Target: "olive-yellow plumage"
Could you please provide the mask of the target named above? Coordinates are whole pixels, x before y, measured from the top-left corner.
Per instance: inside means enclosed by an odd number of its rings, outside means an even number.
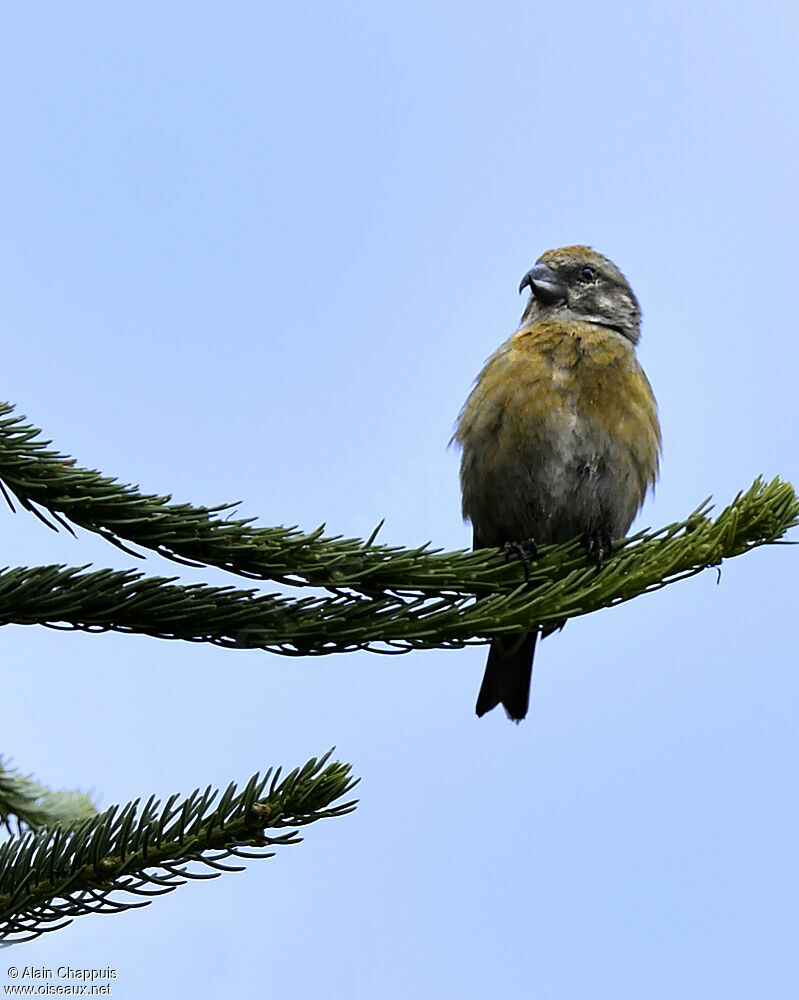
[[[640,331],[640,308],[625,278],[611,262],[587,247],[576,246],[545,253],[522,282],[532,293],[518,330],[488,359],[459,417],[454,439],[462,447],[461,480],[464,517],[473,523],[475,548],[527,542],[556,544],[580,535],[598,563],[615,538],[623,537],[657,477],[661,435],[652,390],[634,354]],[[502,701],[508,715],[517,721],[526,714],[536,632],[493,642],[477,708],[480,715]]]

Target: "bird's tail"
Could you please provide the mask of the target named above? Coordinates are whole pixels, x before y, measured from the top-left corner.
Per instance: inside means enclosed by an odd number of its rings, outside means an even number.
[[[491,644],[484,676],[476,706],[476,714],[480,717],[501,702],[510,720],[518,722],[526,716],[528,708],[534,653],[538,630],[494,639]]]

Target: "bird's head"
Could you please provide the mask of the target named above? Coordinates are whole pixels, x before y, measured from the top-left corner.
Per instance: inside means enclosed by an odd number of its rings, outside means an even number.
[[[521,321],[521,327],[528,326],[543,318],[562,318],[594,323],[613,328],[636,344],[640,337],[641,310],[638,302],[625,277],[609,259],[586,246],[570,246],[545,252],[522,280],[519,291],[529,286],[531,295]]]

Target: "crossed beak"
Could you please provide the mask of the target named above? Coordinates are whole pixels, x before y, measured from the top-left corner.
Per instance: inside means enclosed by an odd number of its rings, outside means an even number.
[[[543,264],[538,264],[524,275],[519,287],[520,294],[525,287],[529,287],[534,297],[543,304],[550,305],[565,301],[567,296],[567,289],[561,278],[549,267]]]

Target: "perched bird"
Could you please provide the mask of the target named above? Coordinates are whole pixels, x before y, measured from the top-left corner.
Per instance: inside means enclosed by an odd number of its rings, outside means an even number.
[[[661,440],[656,404],[650,385],[635,356],[642,321],[639,304],[625,277],[610,260],[586,246],[571,246],[545,252],[522,280],[519,291],[529,287],[531,294],[517,331],[487,360],[458,418],[453,440],[463,449],[460,473],[463,518],[472,522],[474,548],[503,547],[535,552],[536,544],[562,543],[580,536],[598,567],[616,539],[624,536],[657,477]],[[526,716],[537,630],[493,640],[476,708],[479,717],[501,702],[509,718],[517,722]]]

